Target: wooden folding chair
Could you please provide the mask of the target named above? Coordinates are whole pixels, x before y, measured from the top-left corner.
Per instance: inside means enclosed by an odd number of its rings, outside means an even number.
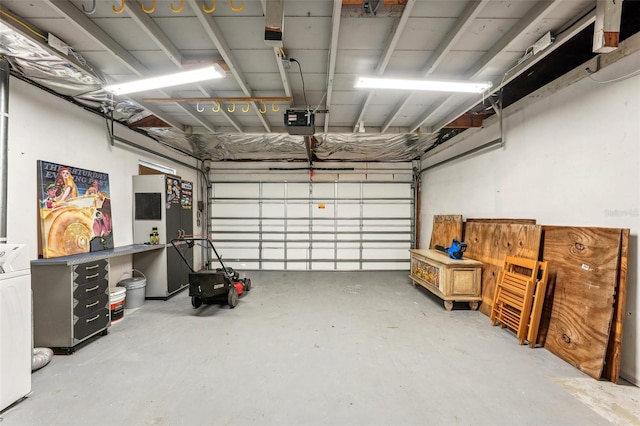
[[[528,336],[529,325],[539,268],[539,261],[510,256],[506,256],[503,268],[499,275],[494,294],[493,304],[490,317],[493,325],[501,324],[503,328],[507,327],[515,331],[521,345],[525,343]]]

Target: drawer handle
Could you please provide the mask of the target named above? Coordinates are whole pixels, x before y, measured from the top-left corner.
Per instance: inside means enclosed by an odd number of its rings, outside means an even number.
[[[94,303],[87,305],[86,304],[86,308],[89,308],[95,306],[99,304],[99,301],[95,301]]]
[[[89,276],[89,275],[84,278],[88,279],[92,279],[97,277],[101,274],[97,273],[92,275]]]
[[[99,314],[94,317],[90,319],[86,320],[86,324],[87,323],[97,320],[100,316],[100,314]]]
[[[99,285],[95,285],[97,286],[84,290],[87,292],[95,291],[95,290],[99,289],[100,286]]]
[[[98,268],[100,265],[98,264],[96,264],[92,266],[87,266],[86,265],[85,270],[89,270]]]

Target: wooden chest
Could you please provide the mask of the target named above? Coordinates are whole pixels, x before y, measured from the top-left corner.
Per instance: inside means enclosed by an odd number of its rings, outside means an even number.
[[[469,259],[456,260],[451,258],[445,253],[435,250],[427,250],[411,249],[411,272],[410,277],[415,285],[419,284],[444,300],[445,309],[449,310],[453,309],[453,301],[469,302],[470,309],[477,310],[481,297],[481,262]]]

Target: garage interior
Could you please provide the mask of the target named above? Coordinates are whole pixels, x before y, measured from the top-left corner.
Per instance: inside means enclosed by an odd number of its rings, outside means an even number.
[[[523,1],[337,0],[332,1],[216,0],[3,0],[0,6],[0,239],[6,251],[19,247],[32,294],[28,308],[13,305],[10,264],[3,263],[0,326],[2,421],[8,424],[514,424],[639,424],[637,246],[640,188],[640,1]],[[100,176],[103,188],[90,195],[109,206],[108,224],[98,215],[57,230],[55,219],[76,208],[68,199],[47,205],[47,185],[66,166],[77,180],[78,199],[90,196],[89,177]],[[226,264],[252,283],[251,290],[230,285],[224,300],[195,295],[187,263],[196,271],[220,268],[216,253],[192,238],[210,238]],[[507,263],[530,260],[535,270],[514,326],[508,296]],[[79,267],[92,262],[99,268],[95,310],[77,313],[78,291],[94,283],[78,285]],[[215,69],[219,78],[182,84],[173,76],[169,86],[140,90],[143,78],[207,68]],[[475,94],[417,88],[423,82],[485,83]],[[143,298],[114,317],[112,295],[128,280],[145,284],[141,292],[127,287],[126,303]],[[449,281],[463,264],[470,271],[469,294],[449,294]],[[410,79],[407,89],[361,88],[355,84],[377,78]],[[431,249],[453,245],[454,238],[467,244],[461,261]],[[31,373],[33,351],[51,347],[54,355]],[[12,359],[17,342],[28,344],[28,378],[21,373],[27,358]],[[133,81],[137,91],[122,94],[120,84]],[[433,267],[444,275],[433,283]]]

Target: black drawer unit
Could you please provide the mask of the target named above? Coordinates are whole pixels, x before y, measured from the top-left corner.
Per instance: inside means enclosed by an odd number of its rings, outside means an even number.
[[[96,311],[96,309],[100,309],[109,304],[109,294],[103,293],[93,297],[85,300],[81,300],[75,299],[73,313],[76,317],[80,317],[85,316],[91,313]]]
[[[108,279],[109,265],[108,259],[96,259],[76,264],[52,263],[32,263],[32,278],[34,326],[34,346],[39,347],[50,347],[57,353],[73,353],[75,347],[84,341],[101,333],[106,334],[110,325],[109,302],[109,283]]]

